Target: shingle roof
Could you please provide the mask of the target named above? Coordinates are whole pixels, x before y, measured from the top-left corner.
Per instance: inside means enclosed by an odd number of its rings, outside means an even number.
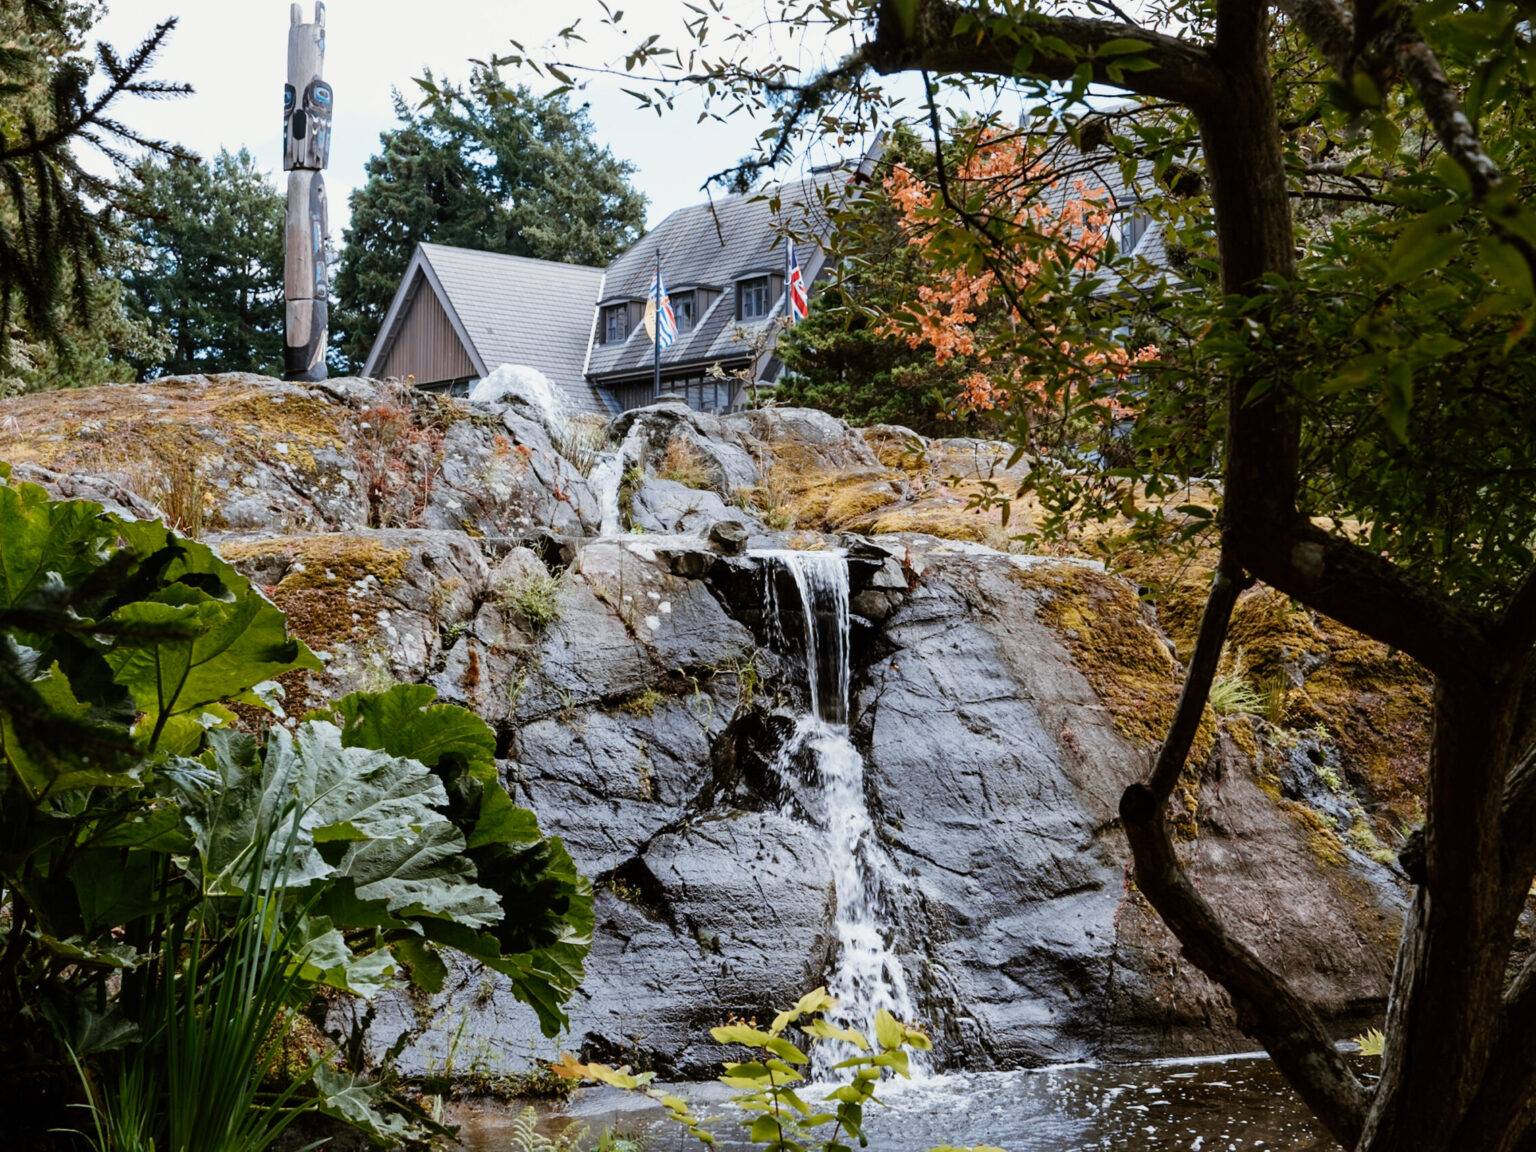
[[[600,393],[585,380],[584,370],[596,303],[605,277],[602,269],[423,243],[417,249],[368,360],[368,372],[385,361],[414,298],[419,280],[436,292],[477,370],[485,376],[504,364],[536,368],[565,393],[578,410],[608,413],[609,407]]]
[[[662,365],[668,368],[750,358],[756,338],[783,316],[783,293],[772,305],[768,317],[749,323],[735,320],[735,283],[742,278],[785,271],[785,230],[795,235],[801,269],[808,281],[814,281],[825,261],[823,244],[830,231],[828,204],[854,176],[847,169],[826,172],[761,192],[726,197],[673,212],[606,270],[605,302],[644,301],[650,290],[658,249],[669,291],[705,286],[723,290],[691,331],[682,333],[672,348],[662,353]],[[649,371],[653,362],[652,342],[639,324],[623,344],[593,344],[588,374],[595,379]]]
[[[488,373],[504,364],[529,366],[543,373],[583,410],[606,411],[606,407],[583,375],[596,302],[605,278],[602,269],[424,243],[420,247],[463,326]]]

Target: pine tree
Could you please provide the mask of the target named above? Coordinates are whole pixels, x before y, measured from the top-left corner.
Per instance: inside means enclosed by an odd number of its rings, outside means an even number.
[[[283,348],[282,241],[285,199],[244,150],[235,155],[224,150],[209,163],[183,157],[146,163],[137,171],[140,187],[134,201],[141,216],[131,229],[138,253],[126,277],[135,308],[170,345],[165,357],[138,365],[142,375],[251,371],[280,374]]]
[[[339,306],[334,316],[339,345],[353,369],[360,368],[418,242],[431,242],[581,264],[604,265],[636,239],[644,225],[645,200],[628,182],[633,168],[593,142],[590,118],[561,97],[540,97],[525,88],[506,86],[492,70],[478,70],[464,88],[427,81],[432,98],[418,111],[397,96],[399,127],[382,135],[380,152],[367,163],[367,183],[351,197],[352,214],[335,282]]]
[[[127,57],[102,42],[95,46],[94,61],[83,52],[84,38],[99,14],[97,6],[65,0],[0,0],[0,195],[0,370],[35,358],[35,346],[12,353],[11,342],[68,341],[72,329],[89,328],[92,309],[112,294],[100,291],[96,270],[107,253],[128,148],[170,154],[170,144],[146,137],[117,117],[124,97],[161,98],[191,91],[185,86],[148,78],[156,56],[177,23],[165,20]],[[103,176],[85,166],[82,157],[92,149],[118,165],[119,176]]]

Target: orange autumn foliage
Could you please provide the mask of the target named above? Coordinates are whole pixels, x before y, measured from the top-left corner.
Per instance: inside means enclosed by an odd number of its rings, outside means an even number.
[[[940,365],[959,356],[979,365],[962,379],[958,402],[965,411],[984,412],[1006,407],[1015,400],[1061,403],[1063,392],[1129,376],[1135,367],[1157,357],[1155,346],[1129,352],[1120,344],[1068,339],[1058,325],[1032,317],[1029,325],[1020,304],[1044,304],[1054,282],[1097,270],[1109,240],[1113,212],[1106,191],[1077,176],[1063,195],[1063,180],[1019,136],[982,133],[964,162],[950,176],[951,198],[958,204],[982,206],[973,212],[993,235],[1009,239],[1010,255],[1008,262],[946,259],[956,224],[940,190],[905,167],[897,167],[885,181],[885,192],[896,209],[909,244],[929,258],[931,281],[915,285],[915,299],[904,316],[889,319],[882,330],[915,348],[928,346]],[[991,333],[978,332],[978,318],[993,299],[1002,299],[1010,329],[1016,336],[1029,332],[1025,356],[1009,355],[1001,365]],[[1121,418],[1132,411],[1118,396],[1098,396],[1092,402]]]

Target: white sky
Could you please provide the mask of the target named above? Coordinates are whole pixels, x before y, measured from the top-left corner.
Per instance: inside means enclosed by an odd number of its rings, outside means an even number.
[[[462,80],[472,59],[508,52],[514,38],[531,50],[578,16],[597,13],[591,0],[329,0],[326,76],[335,89],[337,105],[334,143],[328,177],[333,231],[339,239],[348,217],[347,196],[363,181],[365,160],[377,150],[380,133],[393,126],[392,87],[414,100],[412,79],[429,67],[441,76]],[[247,147],[266,170],[281,176],[281,97],[285,76],[289,0],[110,0],[109,12],[95,34],[126,52],[160,20],[175,14],[182,20],[154,74],[194,85],[195,95],[173,102],[124,104],[121,117],[144,132],[178,142],[204,155]],[[598,141],[637,166],[633,181],[647,197],[652,225],[673,209],[703,200],[699,188],[708,176],[732,164],[748,151],[758,130],[749,122],[695,124],[698,106],[660,119],[620,92],[618,80],[598,80],[572,100],[589,101]],[[662,32],[675,43],[682,40],[680,0],[623,0],[628,29]],[[583,58],[598,63],[615,58],[617,42],[581,48]]]

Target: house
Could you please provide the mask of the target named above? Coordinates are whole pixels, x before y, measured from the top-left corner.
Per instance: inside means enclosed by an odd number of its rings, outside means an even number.
[[[786,315],[787,236],[794,236],[801,273],[812,286],[826,269],[832,210],[851,185],[871,178],[879,155],[873,150],[857,169],[837,164],[764,192],[731,196],[675,211],[605,270],[434,245],[420,245],[400,285],[364,370],[372,377],[414,377],[418,386],[464,394],[473,383],[506,363],[539,369],[577,411],[614,415],[674,394],[699,411],[725,412],[744,407],[758,386],[772,387],[783,371],[774,349]],[[1116,246],[1135,255],[1142,274],[1165,275],[1169,260],[1162,230],[1154,227],[1113,156],[1062,153],[1060,170],[1065,178],[1046,191],[1047,202],[1064,203],[1078,178],[1102,193],[1114,209]],[[677,341],[660,355],[660,388],[656,380],[654,344],[642,321],[659,257],[677,323]]]
[[[735,195],[674,212],[606,270],[421,243],[402,280],[363,370],[370,377],[413,377],[419,387],[461,395],[504,363],[541,370],[577,410],[612,415],[656,400],[653,344],[642,323],[658,251],[678,327],[677,342],[662,354],[662,394],[676,393],[701,410],[728,411],[743,406],[751,385],[774,383],[781,369],[772,351],[786,308],[786,229],[794,234],[801,273],[812,284],[826,263],[822,240],[830,230],[828,202],[850,179],[850,171],[829,169],[766,195]]]
[[[594,304],[603,293],[604,273],[601,269],[423,243],[412,258],[367,359],[363,374],[369,377],[413,377],[418,387],[464,396],[472,384],[506,363],[537,368],[560,390],[574,410],[611,415],[612,407],[585,379],[584,368],[592,333]]]
[[[796,256],[807,283],[814,284],[827,262],[823,244],[830,231],[830,205],[851,179],[848,169],[832,169],[763,194],[731,196],[674,212],[608,268],[587,369],[588,379],[626,409],[652,404],[659,394],[678,394],[694,409],[725,412],[742,406],[752,385],[775,383],[782,369],[773,350],[786,313],[787,235],[796,236]],[[656,389],[653,342],[642,322],[658,255],[677,322],[677,341],[660,355],[661,387]]]

